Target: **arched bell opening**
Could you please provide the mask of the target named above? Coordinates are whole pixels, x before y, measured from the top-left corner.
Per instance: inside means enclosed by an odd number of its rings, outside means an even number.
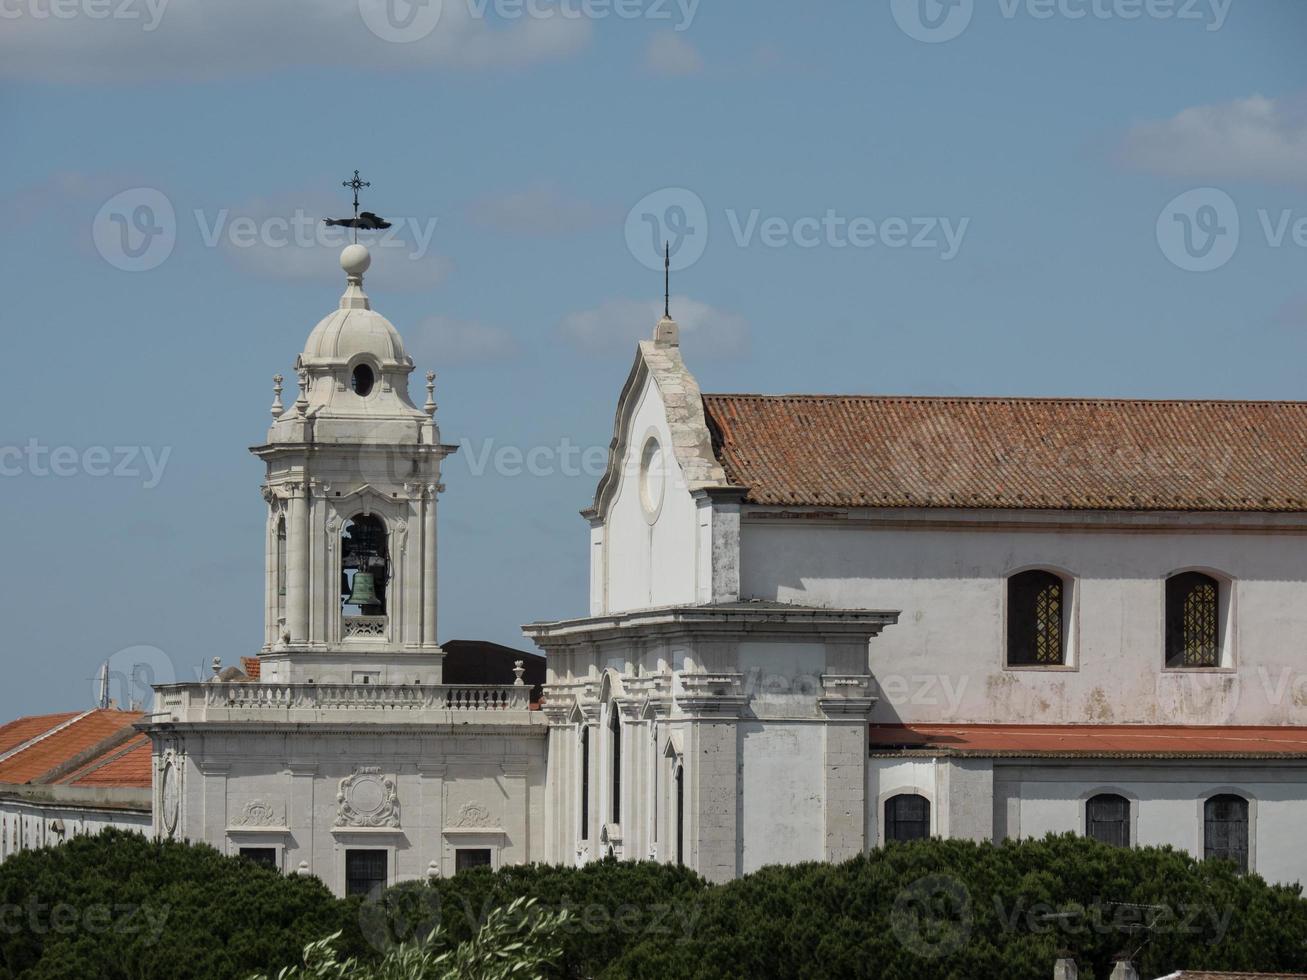
[[[343,527],[341,541],[341,612],[347,622],[352,619],[385,617],[387,613],[387,593],[391,572],[385,524],[378,516],[361,514],[353,517]]]

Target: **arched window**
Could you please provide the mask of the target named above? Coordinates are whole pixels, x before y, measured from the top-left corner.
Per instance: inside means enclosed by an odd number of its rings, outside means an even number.
[[[611,754],[611,822],[618,825],[621,821],[621,792],[622,738],[620,710],[615,702],[610,702],[609,711],[609,722]]]
[[[685,831],[684,772],[683,765],[676,765],[674,778],[676,802],[676,862],[679,866],[684,864],[685,843]]]
[[[589,806],[590,784],[590,731],[589,726],[583,723],[581,733],[581,741],[580,748],[581,752],[580,821],[580,838],[583,842],[589,839]]]
[[[377,515],[357,515],[346,523],[342,532],[342,582],[342,608],[347,611],[352,607],[359,617],[384,617],[387,612],[386,592],[390,576],[390,566],[385,525]]]
[[[1211,577],[1200,572],[1186,572],[1169,577],[1166,584],[1166,666],[1171,667],[1220,667],[1219,619],[1219,583]]]
[[[924,797],[917,794],[900,794],[887,799],[885,803],[885,841],[907,841],[925,839],[930,836],[930,802]]]
[[[1066,663],[1066,610],[1064,581],[1059,575],[1043,570],[1031,570],[1011,576],[1008,580],[1008,664],[1022,666],[1058,666]]]
[[[275,572],[276,576],[277,617],[280,622],[286,618],[287,571],[287,541],[286,520],[284,516],[278,518],[276,534]]]
[[[1242,873],[1248,871],[1249,829],[1249,805],[1246,799],[1231,793],[1210,797],[1204,804],[1204,856],[1208,859],[1219,859],[1233,862]]]
[[[1124,847],[1130,846],[1130,802],[1126,798],[1116,794],[1100,794],[1088,799],[1086,806],[1086,835],[1090,838],[1113,846]]]

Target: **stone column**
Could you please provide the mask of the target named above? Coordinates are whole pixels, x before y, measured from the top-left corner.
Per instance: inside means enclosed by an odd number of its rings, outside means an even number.
[[[683,676],[682,681],[687,693],[677,699],[688,720],[685,759],[687,830],[686,841],[687,863],[710,882],[719,883],[731,880],[739,873],[741,830],[739,822],[739,747],[737,725],[740,713],[749,700],[742,692],[742,677],[737,673]]]
[[[422,601],[423,645],[434,646],[438,644],[437,623],[437,537],[436,510],[438,487],[433,484],[427,486],[422,541],[422,550],[424,567],[422,582]]]
[[[294,486],[289,502],[287,573],[287,626],[293,646],[308,643],[309,611],[309,571],[310,503],[307,484]]]
[[[831,862],[841,862],[862,853],[866,847],[867,802],[868,715],[877,698],[869,694],[871,678],[867,675],[823,675],[824,696],[817,701],[826,720],[824,726],[824,859]]]

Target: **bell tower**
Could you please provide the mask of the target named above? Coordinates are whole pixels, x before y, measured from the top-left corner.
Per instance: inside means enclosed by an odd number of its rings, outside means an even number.
[[[408,380],[415,367],[395,326],[373,309],[362,282],[372,260],[367,248],[355,242],[340,253],[347,284],[339,305],[314,328],[295,364],[299,392],[291,406],[282,406],[282,376],[275,378],[274,418],[265,444],[251,449],[267,466],[263,494],[268,506],[265,641],[260,655],[262,679],[278,683],[439,684],[442,656],[437,640],[437,504],[442,460],[457,448],[441,444],[435,417],[434,374],[427,374],[427,402],[421,410],[409,399]]]

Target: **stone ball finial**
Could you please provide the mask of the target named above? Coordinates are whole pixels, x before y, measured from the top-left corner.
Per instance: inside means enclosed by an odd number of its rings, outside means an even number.
[[[369,250],[363,245],[356,243],[347,246],[341,251],[340,262],[342,268],[351,279],[361,279],[371,265],[371,258]]]

